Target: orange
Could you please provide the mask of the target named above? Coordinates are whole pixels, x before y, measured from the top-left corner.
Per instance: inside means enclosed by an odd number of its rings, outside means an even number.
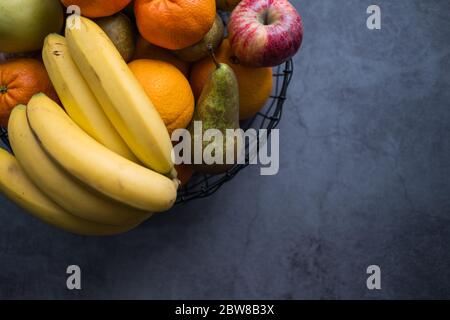
[[[247,119],[255,115],[265,104],[271,95],[273,82],[272,72],[272,68],[252,68],[244,66],[238,63],[236,58],[232,54],[228,39],[224,40],[216,53],[216,57],[219,62],[229,64],[234,71],[238,80],[239,87],[240,109],[240,120]],[[212,58],[208,57],[193,65],[190,77],[190,81],[196,100],[200,97],[201,92],[210,74],[214,70],[215,66]]]
[[[215,20],[216,14],[216,4],[215,0],[135,0],[135,12],[138,29],[143,37],[148,41],[154,44],[167,49],[176,50],[190,46],[200,41],[211,28]]]
[[[12,109],[19,104],[27,104],[33,95],[42,91],[57,102],[58,100],[56,93],[54,90],[43,63],[34,59],[28,59],[22,58],[9,61],[0,65],[0,126],[6,128],[8,123],[9,117]]]
[[[132,0],[61,0],[62,3],[67,7],[71,5],[75,5],[80,7],[81,11],[81,15],[93,18],[110,16],[120,11],[126,7]]]
[[[176,129],[181,128],[186,128],[189,124],[193,116],[195,100],[188,81],[184,75],[174,66],[166,62],[158,60],[143,59],[130,62],[129,67],[143,87],[161,116],[170,134]]]
[[[170,63],[176,67],[188,78],[189,76],[190,64],[178,58],[169,50],[151,44],[140,36],[138,36],[135,52],[132,60],[143,59],[148,59],[159,60],[164,61]]]

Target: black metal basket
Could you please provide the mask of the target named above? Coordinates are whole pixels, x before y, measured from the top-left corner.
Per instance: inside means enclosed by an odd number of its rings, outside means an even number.
[[[7,130],[1,127],[0,128],[0,137],[2,141],[9,150],[10,151],[11,151],[10,142],[9,144],[8,134]]]
[[[276,127],[281,119],[283,106],[286,99],[287,92],[293,73],[293,62],[290,60],[282,65],[275,68],[273,76],[274,78],[274,86],[273,93],[266,107],[251,119],[241,124],[241,128],[245,130],[249,128],[262,129],[267,129],[268,134]],[[196,173],[188,183],[178,191],[177,204],[187,202],[194,199],[208,197],[219,189],[222,185],[230,180],[235,176],[243,169],[249,165],[249,161],[248,146],[246,146],[245,164],[240,164],[236,165],[225,173],[218,175],[211,175]],[[4,144],[11,150],[8,138],[8,133],[6,129],[0,127],[0,137]]]

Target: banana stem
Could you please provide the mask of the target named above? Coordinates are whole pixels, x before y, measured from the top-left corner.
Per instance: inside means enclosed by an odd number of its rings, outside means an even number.
[[[216,66],[216,69],[219,69],[220,68],[220,64],[218,62],[214,53],[214,52],[213,48],[211,44],[208,44],[208,49],[209,53],[213,60]]]
[[[168,174],[168,177],[172,179],[176,179],[178,175],[178,174],[175,168],[172,168],[171,172]]]

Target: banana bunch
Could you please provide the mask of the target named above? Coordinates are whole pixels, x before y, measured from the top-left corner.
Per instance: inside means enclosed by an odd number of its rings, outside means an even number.
[[[42,93],[35,95],[27,105],[16,106],[11,114],[8,127],[10,141],[14,156],[0,148],[0,189],[9,197],[33,215],[52,225],[73,233],[84,235],[110,235],[125,232],[134,228],[157,212],[168,211],[175,202],[179,183],[171,158],[172,145],[165,125],[149,99],[110,40],[98,26],[89,19],[81,18],[81,29],[66,29],[66,37],[54,34],[47,36],[43,51],[43,60],[53,84],[65,109]]]

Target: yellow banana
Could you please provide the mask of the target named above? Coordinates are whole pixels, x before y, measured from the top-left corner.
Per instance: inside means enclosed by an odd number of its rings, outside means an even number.
[[[21,105],[14,108],[10,116],[8,129],[10,142],[15,155],[17,159],[28,176],[45,194],[64,209],[70,213],[81,218],[94,222],[118,226],[135,224],[143,221],[150,217],[151,214],[122,204],[92,190],[71,176],[49,158],[40,146],[28,124],[25,106]]]
[[[142,163],[160,173],[176,177],[176,173],[171,157],[172,144],[167,130],[159,114],[141,86],[124,61],[112,42],[97,24],[87,18],[80,17],[80,28],[66,28],[66,38],[68,47],[73,58],[106,114],[126,143]]]
[[[54,87],[65,109],[74,122],[76,123],[92,137],[113,151],[130,160],[137,162],[137,159],[114,128],[112,124],[106,116],[103,110],[75,64],[67,47],[66,40],[64,37],[57,34],[51,34],[46,37],[42,54],[44,63]]]
[[[166,211],[172,207],[176,199],[178,180],[172,180],[158,173],[130,161],[111,151],[93,139],[77,126],[63,110],[53,101],[44,94],[40,93],[32,97],[27,108],[27,117],[32,130],[43,147],[54,160],[71,174],[94,189],[116,200],[136,208],[153,212]]]
[[[119,234],[133,229],[136,226],[114,226],[97,224],[77,217],[70,214],[65,211],[51,200],[38,189],[25,174],[16,159],[5,150],[0,148],[0,188],[6,196],[16,203],[31,214],[45,222],[58,228],[80,235],[89,235],[94,236]]]

